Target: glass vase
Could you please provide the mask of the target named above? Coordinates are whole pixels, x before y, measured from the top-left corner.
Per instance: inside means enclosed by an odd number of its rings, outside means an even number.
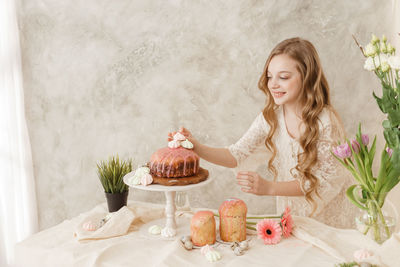
[[[381,207],[376,200],[372,200],[368,199],[365,206],[367,210],[363,210],[363,214],[355,218],[357,228],[360,232],[369,237],[379,244],[382,244],[385,240],[389,239],[395,230],[396,225],[396,221],[394,216],[390,216],[383,211]]]

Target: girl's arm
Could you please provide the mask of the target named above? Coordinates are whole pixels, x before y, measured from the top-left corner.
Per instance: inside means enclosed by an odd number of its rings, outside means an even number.
[[[242,186],[241,190],[248,193],[252,193],[258,195],[283,196],[305,196],[301,189],[300,182],[296,180],[285,182],[279,182],[269,181],[264,179],[258,174],[254,172],[246,171],[248,172],[242,171],[237,173],[237,183]]]
[[[200,143],[195,139],[192,139],[191,142],[193,143],[194,147],[194,151],[202,158],[209,162],[226,167],[231,168],[233,168],[237,166],[237,162],[230,152],[227,148],[216,148],[207,146]]]
[[[247,131],[238,141],[227,148],[215,148],[204,145],[197,141],[188,130],[182,127],[178,131],[184,135],[187,139],[193,143],[195,152],[202,158],[212,163],[226,167],[233,168],[237,166],[260,146],[263,146],[270,127],[265,120],[262,113],[260,113],[253,122]],[[169,140],[172,140],[174,135],[177,132],[169,133]]]
[[[207,146],[202,144],[193,137],[190,131],[185,128],[181,127],[178,131],[185,136],[194,146],[193,150],[198,154],[198,156],[214,164],[220,165],[226,167],[233,168],[237,166],[237,162],[236,160],[227,148],[216,148]],[[173,136],[176,132],[168,133],[168,141],[172,140]]]

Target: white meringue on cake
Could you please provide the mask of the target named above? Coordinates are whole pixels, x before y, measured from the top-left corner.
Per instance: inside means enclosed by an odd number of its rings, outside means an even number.
[[[150,173],[150,168],[149,168],[146,166],[142,166],[138,168],[137,168],[135,172],[134,171],[134,175],[138,175],[139,176]]]
[[[181,142],[177,140],[173,140],[169,142],[168,143],[168,147],[171,148],[177,148],[181,146],[180,143]]]
[[[141,177],[141,184],[145,186],[146,186],[152,183],[153,181],[152,175],[147,173],[145,174]]]
[[[187,139],[184,141],[182,141],[180,145],[185,148],[187,149],[191,149],[195,146]]]
[[[128,182],[132,185],[137,185],[141,184],[141,178],[140,176],[135,174],[133,177],[129,178],[129,181]]]
[[[184,135],[179,132],[178,132],[173,136],[173,140],[182,141],[184,141],[186,138]]]

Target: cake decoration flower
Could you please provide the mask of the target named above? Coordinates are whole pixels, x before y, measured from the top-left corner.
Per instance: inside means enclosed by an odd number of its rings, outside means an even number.
[[[278,222],[275,221],[271,219],[263,219],[262,221],[258,222],[256,226],[258,237],[264,241],[264,244],[276,244],[281,240],[282,230]]]

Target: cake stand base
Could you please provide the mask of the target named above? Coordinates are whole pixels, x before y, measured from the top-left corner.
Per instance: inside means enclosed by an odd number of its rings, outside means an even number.
[[[162,236],[165,238],[170,238],[175,236],[178,234],[177,230],[177,226],[175,218],[176,207],[175,202],[175,198],[176,192],[187,191],[206,185],[212,181],[212,180],[209,176],[207,180],[196,184],[192,184],[181,186],[167,186],[156,184],[146,185],[148,186],[130,184],[129,176],[126,175],[124,178],[124,183],[133,188],[142,190],[151,191],[161,191],[165,193],[166,201],[166,206],[165,211],[166,221],[165,226],[162,230]]]

